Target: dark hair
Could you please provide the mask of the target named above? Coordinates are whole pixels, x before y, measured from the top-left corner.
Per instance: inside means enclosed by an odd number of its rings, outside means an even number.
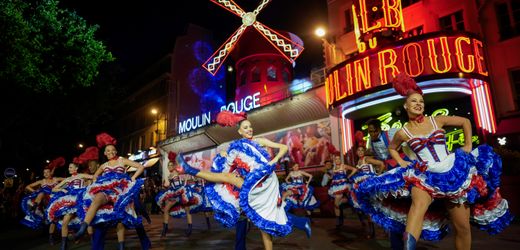
[[[326,160],[325,159],[324,164],[329,163],[331,163],[332,165],[333,161],[331,160]]]
[[[246,119],[248,118],[244,119],[240,121],[237,123],[237,127],[240,128],[241,124],[245,121],[249,119]]]
[[[371,119],[369,119],[366,123],[367,126],[372,126],[378,130],[381,130],[381,121],[377,119],[373,118]]]

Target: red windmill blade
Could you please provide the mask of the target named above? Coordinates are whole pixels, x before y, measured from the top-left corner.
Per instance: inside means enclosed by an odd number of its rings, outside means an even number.
[[[280,34],[257,21],[256,22],[256,17],[259,13],[271,0],[263,0],[253,12],[244,12],[233,0],[210,0],[214,3],[242,18],[242,24],[226,41],[203,65],[206,70],[212,74],[215,75],[246,29],[252,26],[261,34],[265,37],[267,41],[277,49],[288,61],[293,62],[300,55],[304,48],[301,45],[294,42],[290,39]]]

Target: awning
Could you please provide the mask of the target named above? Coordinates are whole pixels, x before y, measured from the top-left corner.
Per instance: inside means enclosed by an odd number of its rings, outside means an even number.
[[[258,109],[248,113],[248,119],[253,124],[254,134],[261,134],[321,119],[328,118],[329,114],[324,102],[324,85],[308,91],[304,93]],[[221,127],[216,124],[170,138],[160,143],[160,148],[165,151],[183,152],[187,153],[204,149],[214,147],[225,142],[231,141],[239,138],[236,127]]]

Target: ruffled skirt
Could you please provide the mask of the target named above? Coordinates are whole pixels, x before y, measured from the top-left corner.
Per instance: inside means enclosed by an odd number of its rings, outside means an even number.
[[[338,195],[342,195],[348,191],[347,178],[346,174],[342,173],[335,173],[332,178],[332,179],[328,192],[329,196],[333,197]]]
[[[217,155],[214,160],[211,171],[219,173],[234,173],[241,176],[244,180],[242,187],[240,189],[232,185],[225,183],[208,183],[206,186],[206,193],[213,207],[215,219],[227,227],[231,227],[236,224],[242,212],[261,230],[274,236],[285,236],[291,232],[291,225],[283,208],[280,195],[278,180],[274,171],[274,166],[268,165],[269,154],[256,143],[246,139],[242,139],[236,141],[231,144],[227,152],[228,156],[224,157]]]
[[[470,205],[471,215],[469,219],[481,229],[491,234],[499,233],[510,224],[512,217],[508,209],[508,202],[500,196],[499,188],[501,169],[501,158],[493,152],[492,148],[483,144],[468,154],[459,149],[442,161],[433,163],[429,165],[415,161],[407,167],[393,169],[379,176],[367,179],[357,184],[358,187],[355,192],[359,207],[365,212],[371,215],[372,220],[388,230],[395,232],[405,232],[406,220],[411,201],[411,187],[417,187],[429,193],[434,200],[425,215],[421,237],[426,240],[439,240],[448,232],[448,219],[445,202]]]
[[[137,179],[134,183],[127,174],[113,173],[108,173],[99,177],[96,182],[86,188],[81,204],[82,209],[77,212],[82,221],[93,200],[96,194],[103,193],[108,201],[109,202],[99,208],[93,220],[90,224],[93,225],[104,223],[111,226],[121,223],[130,228],[135,226],[141,224],[141,218],[136,215],[133,205],[134,197],[140,190],[144,182],[144,179]]]
[[[183,187],[170,187],[169,189],[160,191],[155,199],[158,206],[164,211],[165,207],[168,202],[172,202],[173,204],[169,211],[170,216],[176,218],[180,218],[185,217],[186,213],[185,207],[190,207],[190,209],[195,209],[200,206],[202,202],[202,198],[199,194],[194,194],[189,186],[187,187],[181,186]]]
[[[48,220],[52,222],[57,223],[59,229],[60,227],[61,229],[63,216],[69,214],[74,216],[69,223],[69,229],[77,229],[81,225],[81,221],[76,214],[81,208],[81,200],[83,197],[86,188],[69,188],[66,193],[64,192],[55,192],[52,196],[48,206],[46,210]]]
[[[33,229],[37,229],[41,227],[47,223],[46,214],[45,212],[38,208],[34,208],[36,199],[38,195],[43,192],[46,196],[42,199],[41,204],[45,204],[47,202],[44,200],[49,200],[51,192],[51,188],[47,187],[44,187],[24,197],[21,202],[22,211],[27,215],[21,220],[21,224]]]
[[[281,186],[282,192],[292,192],[292,194],[288,196],[287,195],[285,209],[288,210],[295,208],[302,208],[308,210],[313,210],[319,207],[319,203],[314,196],[314,191],[313,187],[300,183],[283,183]]]
[[[190,210],[190,213],[207,212],[212,212],[213,210],[211,203],[209,199],[206,194],[205,187],[197,183],[198,184],[191,185],[192,191],[195,195],[200,196],[200,201],[201,199],[200,205]]]

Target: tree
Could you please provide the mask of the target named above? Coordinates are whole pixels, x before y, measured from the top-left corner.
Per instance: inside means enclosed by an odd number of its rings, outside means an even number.
[[[12,85],[19,86],[38,92],[57,92],[66,93],[77,87],[91,86],[99,73],[99,68],[102,63],[115,60],[112,55],[101,41],[96,40],[94,35],[99,26],[89,25],[84,19],[74,12],[58,8],[58,0],[1,0],[0,5],[0,78],[3,87]]]

